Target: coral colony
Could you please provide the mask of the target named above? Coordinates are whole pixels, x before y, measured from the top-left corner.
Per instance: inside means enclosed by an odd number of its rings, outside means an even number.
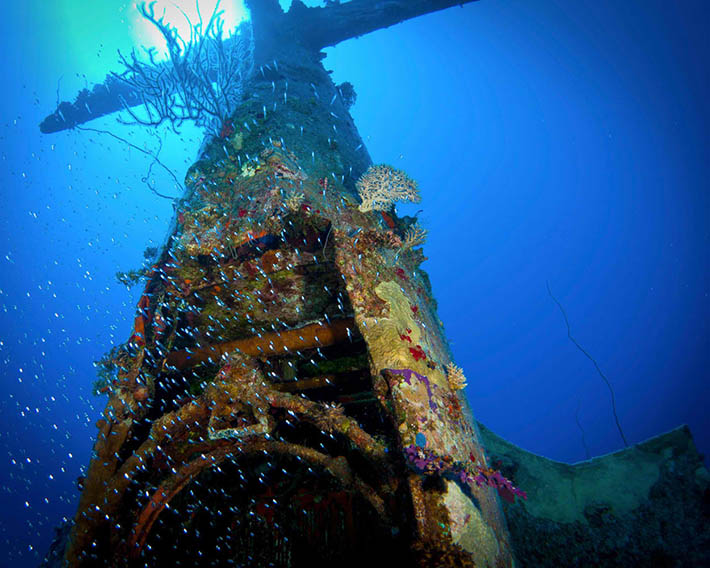
[[[224,23],[216,6],[203,28],[202,23],[191,26],[191,38],[185,42],[171,24],[155,14],[155,1],[146,6],[143,2],[137,6],[141,15],[158,29],[165,41],[169,57],[167,63],[156,63],[154,49],[147,50],[148,60],[144,62],[133,50],[129,58],[119,53],[124,72],[112,76],[135,93],[140,93],[145,114],[139,116],[125,103],[124,110],[130,117],[130,122],[146,126],[157,126],[166,121],[175,129],[186,121],[192,121],[224,139],[235,131],[231,116],[239,103],[244,77],[252,71],[253,60],[251,56],[252,42],[250,26],[243,24],[228,37],[224,37],[223,27]]]
[[[424,475],[439,475],[458,482],[466,486],[470,486],[474,483],[479,487],[487,485],[497,490],[501,497],[510,503],[514,503],[516,496],[523,499],[527,499],[527,493],[514,486],[511,481],[506,478],[497,470],[476,464],[475,456],[470,456],[472,466],[456,461],[449,455],[441,455],[423,446],[416,444],[410,444],[404,448],[405,454],[411,467],[416,471]],[[426,443],[423,436],[419,439]]]
[[[387,165],[372,165],[358,181],[356,185],[362,202],[359,207],[361,212],[374,211],[386,211],[397,201],[410,201],[416,203],[420,201],[417,183],[400,170],[395,169]]]

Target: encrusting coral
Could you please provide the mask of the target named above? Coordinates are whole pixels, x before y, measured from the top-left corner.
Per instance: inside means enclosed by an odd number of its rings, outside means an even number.
[[[355,183],[362,202],[358,209],[362,212],[373,211],[386,211],[395,201],[411,201],[417,203],[420,199],[417,182],[402,171],[387,165],[375,165],[369,167],[363,176]]]

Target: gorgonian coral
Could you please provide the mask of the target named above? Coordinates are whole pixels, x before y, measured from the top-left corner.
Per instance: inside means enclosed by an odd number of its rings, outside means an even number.
[[[131,117],[130,123],[156,127],[166,121],[176,128],[186,121],[193,121],[199,126],[207,126],[214,135],[227,134],[230,117],[241,99],[243,81],[253,67],[253,42],[250,25],[244,22],[232,33],[224,37],[224,21],[217,5],[206,23],[190,24],[190,38],[186,40],[179,35],[176,27],[155,14],[155,2],[138,4],[141,15],[159,31],[165,41],[169,59],[165,62],[158,62],[154,48],[146,49],[147,61],[142,60],[134,51],[127,57],[119,53],[120,60],[125,69],[123,73],[113,75],[132,88],[142,100],[146,116],[139,116],[126,105],[124,109]]]

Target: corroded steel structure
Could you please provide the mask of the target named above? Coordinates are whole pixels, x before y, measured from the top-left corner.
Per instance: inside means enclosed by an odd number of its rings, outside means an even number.
[[[245,565],[308,566],[342,565],[511,566],[513,560],[498,497],[515,498],[488,465],[460,383],[449,378],[452,361],[426,273],[419,267],[425,256],[406,236],[417,220],[396,215],[395,210],[361,212],[355,184],[371,163],[348,110],[351,100],[330,80],[319,49],[347,37],[454,4],[450,2],[392,2],[388,11],[375,2],[355,0],[341,6],[310,11],[298,3],[285,15],[274,1],[251,1],[256,69],[245,83],[243,103],[186,174],[186,187],[167,239],[147,277],[130,340],[111,355],[116,374],[106,389],[109,395],[65,558],[70,566]],[[326,31],[317,23],[329,14],[334,25]],[[393,9],[405,11],[392,21]]]

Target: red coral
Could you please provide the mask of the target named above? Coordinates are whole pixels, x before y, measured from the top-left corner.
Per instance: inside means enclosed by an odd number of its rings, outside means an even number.
[[[444,405],[448,412],[449,418],[454,422],[458,422],[463,418],[462,409],[460,403],[456,394],[450,393],[444,400]]]
[[[410,353],[411,353],[415,360],[416,361],[422,360],[426,359],[426,355],[420,345],[418,345],[414,348],[409,348]]]

